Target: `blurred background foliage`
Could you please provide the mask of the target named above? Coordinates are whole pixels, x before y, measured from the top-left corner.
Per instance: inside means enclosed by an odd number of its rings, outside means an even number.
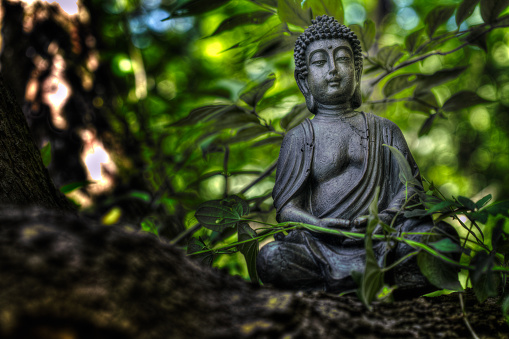
[[[475,199],[490,193],[498,200],[509,199],[509,31],[508,0],[429,1],[413,0],[317,0],[101,0],[60,1],[50,4],[44,1],[2,1],[2,50],[0,58],[2,74],[15,92],[39,146],[51,154],[47,165],[56,185],[86,213],[109,225],[128,223],[184,246],[191,234],[208,237],[213,245],[232,237],[232,233],[219,234],[200,228],[193,215],[199,203],[235,194],[251,202],[251,217],[275,223],[271,195],[275,173],[275,163],[284,134],[310,115],[294,81],[293,43],[314,16],[329,13],[356,31],[365,53],[362,108],[394,121],[402,129],[424,177],[449,196],[469,196]],[[214,265],[226,266],[235,274],[247,275],[240,256],[221,256]]]

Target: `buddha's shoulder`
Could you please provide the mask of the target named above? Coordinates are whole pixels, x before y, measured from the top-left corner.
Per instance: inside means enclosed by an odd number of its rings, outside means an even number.
[[[303,140],[307,138],[310,133],[312,133],[310,120],[306,119],[296,126],[288,131],[285,136],[285,139],[301,139]]]
[[[392,121],[386,118],[376,115],[372,113],[364,113],[368,119],[372,119],[382,126],[389,129],[393,131],[401,131],[399,127]]]

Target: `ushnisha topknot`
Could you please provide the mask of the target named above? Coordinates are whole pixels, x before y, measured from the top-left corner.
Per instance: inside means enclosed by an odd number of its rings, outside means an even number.
[[[295,72],[305,77],[308,75],[307,66],[305,58],[305,53],[308,46],[311,42],[318,40],[339,38],[347,40],[351,45],[354,55],[354,63],[356,72],[359,80],[362,73],[363,63],[362,49],[355,33],[348,27],[339,23],[335,18],[324,15],[322,16],[317,16],[315,20],[312,20],[312,24],[300,35],[296,41],[294,52],[294,56],[296,68]]]

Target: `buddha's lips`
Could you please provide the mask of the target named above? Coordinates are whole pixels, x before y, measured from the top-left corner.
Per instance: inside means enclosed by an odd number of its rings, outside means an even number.
[[[340,86],[340,81],[338,80],[330,80],[332,81],[328,81],[328,85],[334,87]]]

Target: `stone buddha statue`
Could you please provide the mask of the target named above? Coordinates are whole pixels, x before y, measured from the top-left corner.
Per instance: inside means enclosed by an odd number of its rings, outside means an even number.
[[[401,130],[392,122],[384,118],[356,110],[361,106],[360,84],[363,65],[360,43],[355,34],[347,27],[326,15],[317,18],[297,40],[294,55],[296,67],[295,78],[310,111],[316,116],[311,120],[307,119],[287,133],[282,144],[278,161],[273,196],[278,222],[294,221],[359,233],[365,232],[368,209],[378,186],[380,190],[378,204],[379,218],[388,225],[408,197],[412,196],[414,188],[405,186],[399,178],[400,171],[397,161],[384,144],[395,147],[404,154],[413,171],[414,177],[421,182],[418,168],[410,152]],[[285,289],[322,290],[332,292],[339,292],[356,288],[350,272],[364,270],[366,258],[363,239],[353,239],[299,229],[291,231],[286,237],[279,233],[274,241],[262,247],[257,260],[257,269],[262,281]],[[403,289],[429,289],[430,285],[421,273],[414,257],[390,271],[386,276],[388,283],[397,285]],[[388,252],[386,243],[374,241],[374,250],[381,263],[389,264],[415,250],[401,242]],[[394,226],[400,232],[430,232],[434,225],[431,219],[409,219],[399,216]],[[419,236],[413,236],[412,240],[419,240]]]

